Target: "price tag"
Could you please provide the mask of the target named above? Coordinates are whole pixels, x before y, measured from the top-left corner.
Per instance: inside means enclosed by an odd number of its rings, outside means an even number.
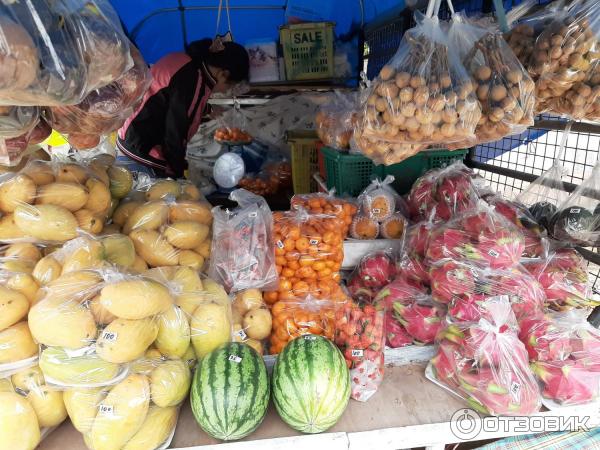
[[[510,390],[511,396],[515,402],[520,404],[520,402],[521,384],[520,384],[515,381],[514,380],[511,384]]]
[[[312,341],[316,340],[316,336],[312,335],[305,335],[304,338],[305,340],[309,340]]]
[[[360,349],[352,349],[351,354],[352,357],[358,357],[362,358],[364,355],[364,350]]]
[[[98,407],[98,413],[107,416],[113,416],[114,414],[114,407],[115,406],[111,405],[100,404]]]
[[[488,252],[488,254],[494,258],[497,258],[501,255],[498,252],[492,249],[491,248]]]
[[[377,208],[373,208],[372,211],[372,213],[376,214],[380,214],[381,213],[381,209]]]
[[[570,213],[577,214],[581,212],[581,209],[579,208],[571,208],[570,211]]]
[[[309,241],[310,245],[317,245],[319,244],[319,240],[317,239],[312,239]]]
[[[228,360],[236,363],[240,363],[242,359],[242,358],[236,355],[230,355],[228,359]]]
[[[258,214],[257,212],[250,212],[248,215],[249,218],[256,218]]]
[[[279,249],[283,249],[284,247],[284,246],[283,242],[279,240],[279,241],[276,242],[276,244]]]
[[[118,334],[116,332],[112,332],[104,330],[102,334],[102,339],[110,342],[114,342],[117,341]]]
[[[241,329],[234,334],[239,337],[242,341],[246,340],[247,336],[243,329]]]

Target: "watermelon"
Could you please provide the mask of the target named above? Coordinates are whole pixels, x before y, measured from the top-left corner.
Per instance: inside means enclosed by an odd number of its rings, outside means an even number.
[[[348,369],[342,354],[332,342],[322,336],[303,335],[288,343],[278,357],[273,370],[272,381],[272,388],[274,403],[281,418],[292,428],[305,433],[318,433],[327,430],[337,422],[343,413],[348,403],[350,394],[350,378]]]
[[[269,401],[269,384],[266,366],[261,356],[252,348],[245,344],[232,342],[222,346],[207,355],[198,363],[191,389],[191,408],[197,422],[204,431],[213,437],[224,441],[241,439],[256,430],[265,417]]]

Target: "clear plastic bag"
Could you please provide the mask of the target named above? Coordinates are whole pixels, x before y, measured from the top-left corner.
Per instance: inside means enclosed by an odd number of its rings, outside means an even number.
[[[452,48],[457,51],[474,84],[475,92],[481,106],[482,113],[475,130],[475,139],[464,146],[470,146],[480,143],[494,141],[509,135],[522,133],[529,126],[533,125],[535,103],[534,84],[527,72],[510,49],[499,32],[490,28],[485,28],[470,20],[461,13],[453,14],[448,33]]]
[[[476,208],[456,217],[432,232],[428,243],[426,257],[432,265],[444,259],[465,260],[481,267],[490,267],[494,269],[508,269],[519,263],[525,247],[524,237],[517,227],[500,215],[496,213],[484,202],[480,201]]]
[[[405,33],[396,54],[381,70],[378,77],[374,81],[363,107],[363,121],[360,126],[362,138],[372,138],[391,143],[417,145],[443,145],[472,138],[477,123],[481,114],[480,106],[475,95],[474,88],[459,57],[449,45],[444,23],[437,18],[416,13],[417,25]]]
[[[350,143],[350,152],[354,151],[362,154],[373,161],[377,165],[381,164],[386,165],[392,165],[403,161],[426,149],[429,145],[423,144],[390,143],[377,137],[366,134],[359,125],[354,131],[353,137]],[[392,129],[389,127],[383,129],[384,131]]]
[[[572,310],[567,312],[550,313],[543,317],[533,318],[522,323],[519,337],[526,346],[533,369],[543,388],[542,396],[563,405],[572,405],[591,402],[600,397],[600,332],[586,321],[588,310]]]
[[[456,322],[475,321],[480,320],[482,312],[481,308],[490,297],[506,296],[509,301],[518,322],[531,317],[541,315],[546,302],[545,292],[540,284],[522,267],[518,265],[510,269],[495,269],[483,268],[464,262],[445,260],[430,268],[431,288],[433,299],[441,303],[448,304],[448,317]]]
[[[361,193],[358,198],[358,202],[360,206],[360,211],[366,216],[379,223],[384,221],[392,216],[396,210],[396,198],[398,195],[391,186],[394,180],[393,175],[389,175],[383,180],[378,178],[372,181]]]
[[[271,312],[264,301],[262,292],[257,289],[254,288],[241,291],[235,297],[232,304],[233,342],[242,342],[252,347],[261,355],[265,354],[265,345],[272,331],[272,317]]]
[[[559,205],[555,214],[550,220],[549,231],[554,238],[564,243],[586,246],[600,246],[600,199],[595,197],[600,190],[600,162],[597,162],[589,177],[585,180]]]
[[[13,138],[25,134],[35,127],[39,120],[39,107],[2,106],[0,109],[0,138]]]
[[[344,92],[336,90],[331,95],[327,97],[327,102],[320,107],[315,117],[317,133],[321,141],[327,146],[335,149],[344,150],[349,148],[354,129],[358,122],[358,112],[355,110],[358,100],[356,92]]]
[[[219,127],[214,134],[214,140],[220,143],[232,145],[240,145],[252,142],[253,138],[246,130],[246,121],[245,116],[240,107],[239,103],[235,102],[233,108],[225,114],[218,118]]]
[[[508,300],[504,297],[495,297],[485,302],[485,312],[479,321],[462,324],[449,324],[439,334],[436,341],[439,345],[436,356],[432,359],[428,368],[435,382],[466,400],[470,407],[484,414],[499,415],[528,415],[538,411],[541,406],[541,397],[538,385],[528,363],[528,356],[524,345],[519,340],[517,334],[518,328]]]
[[[350,370],[351,388],[351,397],[356,400],[364,402],[373,396],[383,380],[384,370],[384,346],[385,342],[384,329],[385,310],[382,303],[375,305],[368,304],[362,305],[349,302],[338,308],[335,313],[335,318],[337,326],[335,332],[335,342],[342,352]]]
[[[348,280],[347,286],[350,294],[353,299],[362,303],[371,303],[381,289],[392,281],[397,276],[397,269],[395,260],[392,251],[375,251],[367,254],[363,256]]]
[[[574,308],[587,308],[597,306],[600,301],[594,298],[589,282],[586,261],[575,249],[562,248],[551,251],[546,258],[538,262],[527,262],[524,267],[537,279],[545,291],[547,299],[547,307],[556,310],[564,310]]]
[[[354,217],[357,212],[357,205],[350,199],[335,198],[335,190],[333,189],[327,193],[295,194],[291,200],[291,208],[302,208],[313,214],[322,214],[333,215],[337,217],[341,228],[344,240],[347,236]]]
[[[229,197],[232,201],[237,202],[238,207],[230,210],[217,207],[213,208],[212,213],[214,218],[213,229],[213,235],[210,264],[208,270],[209,276],[223,284],[230,293],[252,288],[272,290],[277,288],[278,282],[278,276],[275,265],[275,255],[272,244],[273,234],[273,220],[271,211],[265,199],[255,195],[243,189],[239,189],[232,192]]]

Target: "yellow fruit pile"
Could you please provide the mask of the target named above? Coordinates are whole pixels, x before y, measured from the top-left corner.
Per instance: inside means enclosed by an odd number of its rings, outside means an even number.
[[[270,311],[263,300],[263,296],[260,290],[256,289],[247,289],[237,294],[232,305],[233,341],[238,342],[243,342],[256,350],[261,356],[264,351],[264,341],[270,336],[272,327],[272,317]]]

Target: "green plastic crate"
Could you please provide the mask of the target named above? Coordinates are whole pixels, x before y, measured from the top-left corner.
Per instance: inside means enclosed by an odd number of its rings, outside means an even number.
[[[388,175],[393,175],[395,178],[393,186],[398,193],[403,194],[408,193],[415,180],[431,169],[446,166],[458,160],[463,160],[469,150],[429,150],[421,152],[402,162],[390,166],[380,165],[374,165],[372,161],[362,155],[344,153],[328,147],[324,147],[320,150],[323,153],[327,178],[326,182],[329,189],[335,188],[337,193],[356,196],[375,178],[383,179]]]
[[[286,73],[286,79],[290,81],[331,78],[334,74],[334,52],[333,45],[335,24],[331,22],[317,22],[313,23],[290,24],[280,27],[280,40],[283,50]]]

